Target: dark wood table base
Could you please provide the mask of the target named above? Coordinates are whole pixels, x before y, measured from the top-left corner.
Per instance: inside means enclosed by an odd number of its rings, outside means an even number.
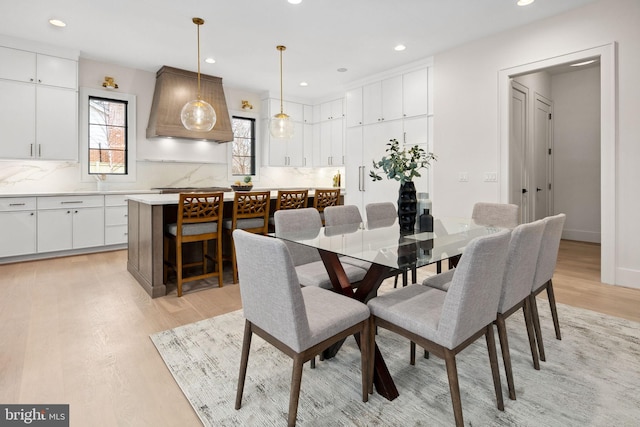
[[[329,275],[334,291],[341,293],[364,303],[376,296],[378,289],[385,278],[388,277],[391,268],[377,264],[372,264],[362,281],[359,283],[357,288],[353,288],[347,277],[336,253],[331,252],[318,249],[321,257]],[[375,347],[374,370],[374,384],[378,393],[391,401],[398,397],[399,393],[391,376],[384,360],[376,343]],[[336,355],[342,345],[343,341],[327,349],[323,354],[324,358],[330,358]],[[359,347],[360,345],[360,335],[353,335]]]

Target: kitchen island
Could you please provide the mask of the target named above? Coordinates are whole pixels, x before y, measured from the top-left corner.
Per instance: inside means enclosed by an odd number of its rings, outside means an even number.
[[[128,255],[127,268],[149,295],[153,298],[167,295],[167,288],[163,278],[163,235],[166,224],[176,222],[179,194],[144,194],[128,195]],[[234,192],[224,192],[224,217],[230,218],[234,199]],[[271,211],[273,213],[278,191],[271,189]],[[313,206],[314,189],[309,189],[309,206]],[[223,251],[228,247],[223,240]],[[255,187],[253,191],[264,191]],[[342,190],[341,191],[341,204],[343,199]]]

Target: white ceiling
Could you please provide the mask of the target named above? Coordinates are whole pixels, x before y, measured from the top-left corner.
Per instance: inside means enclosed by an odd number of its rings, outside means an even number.
[[[225,85],[258,92],[269,91],[279,94],[279,55],[275,45],[284,44],[287,48],[283,55],[285,96],[313,100],[341,91],[349,83],[386,70],[424,59],[437,53],[470,40],[516,27],[584,5],[595,0],[539,0],[527,7],[516,6],[516,0],[304,0],[298,5],[291,5],[285,0],[229,0],[225,1],[185,0],[0,0],[1,34],[79,50],[82,57],[155,72],[163,65],[197,71],[196,27],[191,17],[202,17],[206,22],[201,28],[201,59],[211,56],[217,60],[215,64],[201,63],[201,73],[222,77]],[[47,24],[50,17],[65,20],[68,27],[61,29]],[[393,48],[399,42],[407,46],[404,52],[396,52]],[[298,86],[303,79],[310,84],[305,88]],[[347,68],[348,72],[336,72],[341,67]]]

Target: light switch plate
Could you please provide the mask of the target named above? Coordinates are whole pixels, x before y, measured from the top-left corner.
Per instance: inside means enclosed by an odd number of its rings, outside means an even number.
[[[485,172],[484,177],[484,181],[487,182],[497,182],[497,173],[495,172]]]
[[[468,172],[460,172],[459,175],[459,182],[468,182],[469,178],[468,177]]]

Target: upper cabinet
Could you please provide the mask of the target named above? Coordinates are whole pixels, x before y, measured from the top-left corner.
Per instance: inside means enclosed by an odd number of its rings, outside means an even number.
[[[349,127],[359,126],[363,124],[363,90],[362,86],[357,88],[353,89],[346,92],[345,102],[346,104],[346,126]]]
[[[306,129],[306,123],[312,123],[312,107],[304,104],[286,101],[282,102],[282,111],[289,116],[294,128],[293,136],[288,139],[275,138],[269,134],[269,122],[272,117],[280,112],[281,108],[280,100],[271,98],[263,101],[264,121],[263,130],[265,150],[268,155],[263,163],[268,166],[284,166],[299,167],[312,166],[311,132]]]
[[[402,117],[402,76],[396,76],[363,87],[363,121],[365,125],[381,122],[387,120],[394,120]]]
[[[398,119],[433,115],[430,67],[426,67],[394,76],[347,91],[346,98],[346,128],[363,125],[368,125]]]
[[[77,61],[43,54],[0,46],[0,105],[0,158],[17,159],[61,160],[78,160],[77,105]]]
[[[403,74],[402,78],[403,92],[402,96],[403,112],[403,117],[411,117],[429,114],[430,95],[429,90],[429,69],[426,68]]]

